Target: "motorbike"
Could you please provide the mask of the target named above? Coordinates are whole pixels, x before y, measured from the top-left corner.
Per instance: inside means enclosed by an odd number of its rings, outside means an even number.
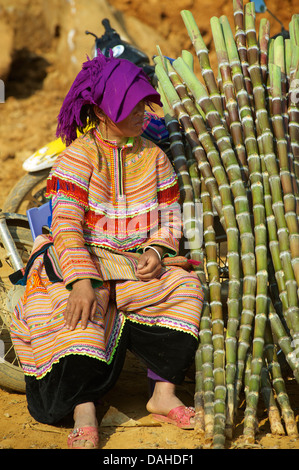
[[[59,138],[50,142],[35,152],[23,162],[23,169],[27,172],[16,184],[11,190],[3,204],[3,211],[15,213],[26,214],[26,210],[32,207],[41,205],[45,203],[46,180],[55,161],[60,153],[65,149],[65,143]],[[109,20],[106,18],[101,21],[105,29],[103,35],[99,37],[92,32],[86,31],[86,35],[92,35],[95,40],[93,50],[93,56],[96,56],[99,49],[107,58],[111,50],[114,57],[126,59],[132,62],[143,69],[154,86],[156,81],[154,66],[150,64],[150,59],[144,52],[130,44],[121,38],[117,31],[111,27]]]

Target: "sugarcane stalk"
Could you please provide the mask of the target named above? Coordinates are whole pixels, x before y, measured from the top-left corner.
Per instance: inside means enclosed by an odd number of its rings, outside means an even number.
[[[183,60],[187,63],[188,67],[192,70],[194,70],[194,59],[193,55],[190,51],[186,50],[182,50],[182,54],[181,55]]]
[[[281,100],[280,106],[281,108],[280,113],[282,114],[283,120],[285,139],[287,144],[287,148],[289,164],[289,169],[295,201],[297,217],[299,214],[299,192],[298,183],[295,174],[295,170],[294,157],[291,146],[291,142],[289,132],[289,118],[288,99],[291,59],[287,60],[286,41],[283,40],[282,36],[278,36],[275,40],[271,40],[271,48],[269,64],[269,69],[278,66],[280,69],[281,79],[281,83],[279,87]],[[268,87],[268,94],[271,95],[273,86],[271,83],[271,74],[269,74]],[[273,107],[269,108],[270,119],[272,118],[273,112]],[[288,51],[290,54],[290,58],[292,57],[292,52]],[[271,97],[271,104],[272,102],[272,95]],[[277,102],[276,107],[277,109]]]
[[[254,337],[254,344],[259,346],[253,347],[252,360],[252,371],[249,384],[248,397],[245,424],[245,435],[254,433],[255,425],[255,417],[258,400],[259,383],[262,363],[262,350],[264,327],[267,302],[267,285],[268,281],[267,268],[267,233],[264,202],[264,197],[262,177],[260,160],[258,152],[258,148],[252,116],[247,93],[245,91],[244,81],[241,72],[241,65],[238,58],[238,54],[229,23],[226,17],[221,17],[221,21],[234,83],[236,91],[246,144],[253,206],[253,219],[255,230],[255,245],[257,272],[256,307],[256,311]],[[253,422],[253,426],[251,428],[249,422]]]
[[[234,214],[234,209],[232,204],[229,184],[217,150],[209,134],[200,119],[195,122],[195,118],[193,122],[199,137],[210,161],[215,176],[217,181],[222,199],[227,239],[229,282],[228,307],[228,319],[226,339],[227,365],[228,408],[227,432],[231,434],[234,420],[235,408],[235,398],[234,387],[236,371],[236,359],[237,331],[239,323],[240,309],[239,301],[240,293],[240,275],[238,245],[238,231]],[[192,104],[185,95],[184,100],[185,107],[192,116]]]
[[[261,162],[261,166],[263,178],[264,196],[266,216],[269,248],[271,255],[271,259],[275,273],[276,282],[283,311],[285,316],[289,306],[284,274],[281,260],[275,218],[272,205],[272,199],[269,180],[269,177],[264,160],[262,140],[258,137],[258,141],[260,152]],[[286,321],[288,324],[288,320],[286,316]],[[258,132],[260,134],[259,129]]]
[[[280,177],[283,192],[283,196],[285,211],[285,217],[289,233],[290,250],[292,257],[292,265],[294,270],[294,274],[299,286],[299,227],[296,212],[296,201],[293,192],[293,187],[291,175],[289,169],[288,147],[287,144],[285,129],[283,122],[282,95],[281,87],[282,79],[281,67],[274,64],[270,66],[270,77],[272,101],[272,122],[273,130],[276,141],[278,159],[279,163]]]
[[[281,183],[277,166],[276,157],[273,144],[273,134],[270,126],[268,114],[266,109],[264,89],[262,84],[260,68],[257,53],[257,47],[255,29],[255,25],[254,4],[250,2],[245,7],[245,21],[248,46],[249,70],[253,85],[253,90],[257,115],[257,120],[264,150],[264,160],[268,172],[272,198],[273,211],[275,216],[275,221],[277,225],[277,229],[280,248],[280,255],[286,281],[286,288],[288,295],[289,306],[287,315],[292,323],[293,334],[296,339],[299,335],[297,285],[292,264],[288,232],[285,218],[282,194]]]
[[[268,20],[264,18],[262,18],[260,22],[259,33],[259,39],[260,61],[260,65],[263,83],[265,86],[267,82],[268,66],[268,46],[269,42],[270,24]]]
[[[204,255],[201,247],[192,245],[191,254],[192,258],[200,262],[196,272],[202,284],[204,292],[204,297],[202,313],[200,323],[200,330],[199,334],[200,344],[198,348],[198,356],[200,356],[201,363],[196,362],[197,376],[198,380],[196,384],[196,407],[197,417],[195,422],[196,432],[202,432],[204,427],[206,440],[212,440],[214,423],[214,411],[213,407],[214,393],[213,364],[213,350],[209,298],[209,292],[203,268],[204,262]],[[187,184],[182,183],[180,186],[181,194],[181,202],[185,200],[185,192],[184,188],[189,188],[194,187],[190,183],[190,175],[188,170],[187,159],[181,133],[179,124],[174,112],[167,100],[161,83],[159,83],[159,90],[164,109],[165,119],[169,134],[171,152],[177,174],[182,176]],[[204,424],[202,421],[202,398],[204,403]],[[194,192],[191,197],[194,198]]]
[[[204,418],[204,402],[203,369],[202,350],[202,346],[200,343],[195,355],[195,388],[194,399],[195,415],[194,419],[195,421],[195,425],[194,429],[196,433],[200,434],[204,434],[205,427]]]
[[[163,77],[158,79],[177,126],[184,149],[184,166],[179,165],[177,171],[181,188],[181,201],[190,202],[189,216],[186,222],[188,234],[195,230],[195,216],[194,207],[200,200],[204,207],[204,239],[205,259],[197,238],[190,248],[202,262],[197,272],[204,286],[205,298],[200,324],[200,344],[197,352],[196,387],[197,427],[215,447],[223,448],[225,443],[224,426],[232,431],[235,412],[244,378],[246,400],[244,436],[251,441],[255,438],[258,399],[260,392],[265,398],[272,432],[282,433],[280,417],[273,393],[272,386],[276,394],[288,435],[297,437],[298,432],[277,358],[274,339],[278,344],[292,370],[295,379],[299,384],[299,182],[299,114],[297,82],[299,78],[299,15],[294,15],[290,24],[290,40],[283,41],[281,36],[269,41],[269,21],[261,20],[257,44],[253,1],[245,5],[245,23],[242,0],[233,0],[235,27],[235,40],[226,17],[210,19],[218,61],[218,84],[212,70],[207,49],[191,13],[183,9],[181,14],[198,58],[205,87],[194,74],[192,56],[185,51],[171,66],[160,54],[163,72],[170,86]],[[223,310],[221,303],[220,267],[216,260],[216,234],[213,225],[216,212],[227,237],[229,286],[227,331],[224,340]],[[268,287],[275,302],[276,312],[272,302],[267,299]],[[245,160],[248,179],[244,178],[243,165]],[[267,326],[267,312],[271,331]],[[267,359],[269,371],[264,367]],[[205,280],[204,266],[208,274]],[[189,192],[186,197],[184,186]]]
[[[268,370],[264,361],[261,373],[261,393],[263,397],[267,409],[269,420],[271,432],[274,435],[285,435],[284,429],[281,422],[281,418],[279,410],[276,403],[271,384]]]
[[[294,377],[299,384],[299,358],[298,343],[294,343],[286,330],[274,308],[272,301],[270,301],[269,306],[269,317],[272,333],[277,339],[279,345],[285,356],[287,362],[293,371]]]
[[[159,82],[160,86],[163,91],[170,106],[174,111],[177,118],[182,124],[185,132],[186,137],[192,149],[194,156],[198,163],[198,167],[206,182],[206,184],[213,200],[213,204],[219,215],[220,220],[222,220],[222,207],[221,198],[218,189],[217,183],[213,174],[205,153],[198,139],[190,118],[181,102],[180,98],[172,84],[166,72],[159,61],[157,59],[155,69]]]
[[[247,91],[253,114],[254,112],[254,107],[253,90],[250,75],[248,69],[248,63],[246,41],[246,37],[244,29],[244,17],[243,0],[233,0],[234,21],[235,25],[235,40],[239,55],[241,63],[242,71],[244,78],[246,91]]]
[[[206,284],[202,282],[205,294],[200,324],[200,331],[199,335],[200,339],[202,354],[203,387],[204,401],[204,420],[205,438],[206,442],[212,442],[214,431],[214,386],[213,363],[213,347],[212,340],[211,321],[208,288]]]
[[[293,73],[291,80],[290,78],[289,97],[288,109],[289,119],[289,127],[290,145],[292,153],[293,173],[293,182],[294,190],[296,201],[296,213],[299,220],[299,152],[299,114],[298,97],[299,71]],[[299,60],[299,52],[298,53],[298,62]]]
[[[201,115],[198,111],[195,105],[191,99],[181,79],[170,64],[168,68],[169,77],[175,89],[180,100],[172,101],[174,108],[178,110],[178,114],[182,110],[183,119],[182,120],[182,125],[184,126],[185,132],[189,137],[190,145],[196,150],[199,148],[205,151],[206,158],[204,164],[208,164],[214,176],[219,193],[217,192],[220,198],[221,203],[213,197],[212,199],[213,205],[217,211],[221,224],[225,229],[227,221],[225,219],[222,206],[223,202],[227,203],[227,193],[225,193],[225,189],[222,190],[222,185],[226,185],[227,181],[224,170],[221,163],[218,152],[206,128],[206,126]],[[204,170],[199,161],[198,168],[203,176],[208,190],[211,176],[204,173]],[[186,119],[185,111],[189,114],[189,119]],[[194,155],[197,161],[199,160],[195,151]],[[217,202],[219,209],[217,210],[217,205],[214,204]],[[179,107],[182,102],[183,108]],[[197,133],[194,135],[193,129]],[[210,196],[213,194],[209,191]],[[202,159],[205,158],[202,154]],[[190,125],[191,120],[192,126]]]
[[[289,131],[290,139],[294,160],[294,171],[298,183],[299,177],[299,114],[298,91],[299,69],[298,71],[299,55],[299,42],[298,35],[299,23],[298,14],[292,16],[292,19],[289,25],[291,57],[289,65],[289,86],[288,103],[289,125]],[[297,198],[297,214],[299,218],[299,202],[298,189],[296,194]]]
[[[219,69],[221,74],[226,106],[228,110],[230,130],[239,165],[240,166],[245,186],[248,180],[248,168],[247,157],[244,143],[241,123],[239,117],[238,106],[233,83],[231,76],[231,73],[228,56],[219,18],[212,17],[210,21],[218,61]]]
[[[250,350],[248,350],[245,360],[244,377],[244,387],[245,399],[246,399],[249,389],[249,384],[251,373],[251,367],[252,355]]]
[[[289,117],[287,110],[288,106],[287,105],[287,86],[285,60],[285,52],[284,41],[283,37],[280,35],[275,38],[274,43],[274,64],[280,68],[281,75],[280,79],[281,79],[280,85],[281,83],[281,108],[284,127],[285,133],[287,136],[288,132]]]
[[[220,93],[217,84],[210,62],[207,48],[204,42],[200,32],[197,25],[191,12],[186,10],[182,10],[181,15],[194,48],[199,61],[203,77],[210,95],[215,107],[222,119],[222,122],[225,122],[224,114],[222,106],[221,94]]]
[[[234,202],[237,222],[240,234],[241,248],[241,258],[244,277],[242,302],[243,300],[240,331],[238,365],[238,382],[239,390],[241,385],[244,367],[244,362],[249,344],[250,335],[254,314],[255,290],[256,286],[254,244],[254,238],[252,232],[251,221],[247,196],[242,179],[240,169],[230,142],[225,129],[222,125],[221,120],[206,91],[203,86],[183,62],[180,58],[173,62],[173,66],[181,77],[187,84],[199,106],[203,109],[218,146],[224,166],[226,170],[234,198]]]
[[[298,185],[299,181],[297,181],[295,173],[295,169],[294,156],[292,151],[290,130],[293,128],[293,124],[292,119],[293,118],[292,111],[289,106],[290,100],[289,96],[290,92],[290,77],[292,54],[293,54],[291,40],[286,38],[284,41],[285,55],[284,53],[285,61],[286,87],[286,102],[288,118],[288,129],[286,129],[286,134],[288,150],[289,164],[289,168],[291,176],[293,191],[296,203],[296,212],[298,220],[299,218],[299,189]],[[273,59],[272,63],[274,63],[274,53],[273,55]],[[292,140],[294,140],[294,135],[292,135]],[[296,128],[296,123],[295,124],[295,130]],[[299,133],[298,136],[299,139]]]
[[[258,403],[261,375],[263,362],[264,342],[264,338],[267,315],[267,281],[268,279],[267,272],[264,268],[266,258],[267,261],[267,255],[264,249],[261,253],[257,253],[257,285],[256,308],[253,343],[252,348],[251,375],[250,375],[248,391],[246,401],[246,406],[244,424],[244,435],[248,441],[254,441],[255,437],[257,407]]]
[[[265,334],[265,356],[267,361],[269,372],[272,378],[273,387],[276,393],[277,399],[280,406],[287,433],[289,436],[298,437],[298,430],[294,414],[290,404],[289,398],[287,394],[285,383],[283,378],[280,365],[278,361],[276,349],[274,345],[273,337],[270,325],[268,320],[266,327]]]
[[[197,384],[197,391],[202,395],[203,393],[204,417],[204,424],[200,420],[197,424],[196,431],[201,433],[204,426],[205,439],[208,444],[213,441],[214,418],[214,388],[213,365],[213,348],[211,323],[210,300],[209,288],[207,284],[206,275],[204,268],[204,251],[202,247],[198,250],[199,254],[199,258],[201,262],[198,268],[197,273],[202,285],[204,293],[203,305],[201,317],[200,321],[199,336],[200,364],[197,363],[198,370],[201,370],[200,380]]]
[[[173,157],[174,164],[178,179],[180,191],[180,201],[183,212],[183,218],[184,234],[186,238],[191,255],[191,259],[196,259],[198,246],[201,246],[202,239],[201,238],[200,228],[198,225],[196,210],[194,199],[193,188],[190,177],[185,150],[180,131],[178,122],[175,117],[171,107],[168,105],[167,100],[162,87],[160,87],[160,94],[165,116],[165,122],[169,132],[170,147]]]
[[[221,292],[221,285],[219,275],[219,269],[217,261],[217,248],[216,237],[214,227],[214,217],[212,205],[210,197],[204,182],[202,181],[201,199],[203,206],[203,214],[204,240],[206,256],[206,263],[210,295],[210,304],[212,323],[212,338],[214,354],[214,358],[213,362],[214,366],[214,414],[215,418],[214,425],[214,433],[213,442],[214,448],[224,448],[225,442],[226,403],[225,368],[224,333],[224,324],[222,311]]]

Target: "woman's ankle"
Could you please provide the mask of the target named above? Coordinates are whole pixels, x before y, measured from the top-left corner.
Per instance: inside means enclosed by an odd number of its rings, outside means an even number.
[[[160,382],[156,381],[153,393],[146,406],[148,412],[167,415],[171,409],[175,408],[175,407],[183,405],[180,399],[176,396],[175,391],[176,388],[175,385],[169,382]]]
[[[73,416],[74,418],[74,427],[76,428],[86,426],[97,426],[98,424],[96,416],[96,410],[95,406],[93,402],[87,402],[78,405],[75,407]]]

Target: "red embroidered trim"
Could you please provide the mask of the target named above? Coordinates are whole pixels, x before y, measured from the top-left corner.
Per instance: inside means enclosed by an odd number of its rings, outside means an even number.
[[[169,204],[179,200],[179,188],[178,183],[177,181],[174,185],[158,192],[158,200],[159,204],[165,203]]]
[[[46,197],[48,197],[51,195],[59,193],[59,192],[64,194],[68,197],[73,199],[84,205],[86,207],[88,207],[88,192],[84,189],[75,184],[75,183],[58,178],[56,176],[52,176],[47,182],[47,186]]]

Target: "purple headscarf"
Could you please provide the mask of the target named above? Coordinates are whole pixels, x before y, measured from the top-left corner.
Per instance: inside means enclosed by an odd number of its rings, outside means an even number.
[[[141,68],[127,60],[111,57],[107,58],[98,50],[98,56],[83,63],[82,68],[75,79],[63,103],[58,117],[57,136],[62,138],[68,146],[77,136],[77,129],[86,125],[82,120],[80,115],[83,106],[87,104],[97,105],[112,121],[116,123],[121,121],[126,118],[137,104],[142,100],[155,103],[162,107],[160,96],[150,83],[148,78]]]

